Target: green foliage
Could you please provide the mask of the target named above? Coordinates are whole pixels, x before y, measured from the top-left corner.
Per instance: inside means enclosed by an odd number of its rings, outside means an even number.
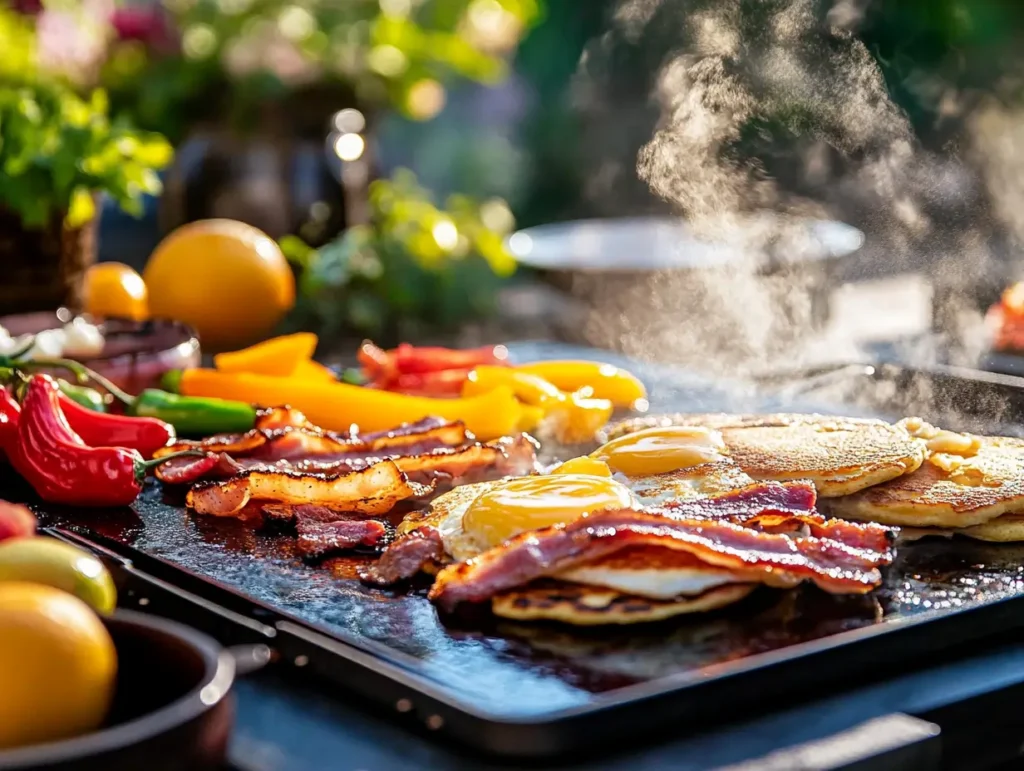
[[[107,194],[129,213],[140,214],[143,195],[159,193],[161,186],[156,170],[168,165],[173,151],[161,136],[136,132],[124,123],[110,121],[106,94],[98,89],[84,99],[62,84],[38,75],[34,65],[34,36],[31,28],[12,15],[0,11],[0,205],[17,213],[28,227],[40,227],[62,216],[70,227],[79,227],[94,217],[96,194]]]
[[[277,101],[296,90],[313,85],[337,87],[366,109],[385,104],[415,119],[430,119],[444,101],[440,83],[452,75],[490,84],[501,79],[507,70],[504,58],[541,14],[537,0],[304,0],[164,0],[180,42],[172,53],[131,41],[114,44],[103,73],[116,104],[130,110],[149,126],[178,133],[182,122],[229,116],[245,128],[262,103]]]
[[[400,170],[392,179],[373,182],[370,192],[371,222],[350,228],[337,240],[315,251],[293,237],[282,240],[282,248],[299,273],[300,302],[294,320],[297,324],[319,327],[325,333],[357,332],[386,342],[406,335],[410,328],[449,328],[463,321],[491,313],[497,288],[515,269],[515,262],[504,246],[504,237],[514,224],[504,202],[494,200],[480,204],[460,195],[451,198],[439,209],[409,171]]]

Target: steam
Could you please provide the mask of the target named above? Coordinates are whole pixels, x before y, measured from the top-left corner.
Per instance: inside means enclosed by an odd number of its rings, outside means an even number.
[[[891,99],[878,63],[857,36],[872,0],[623,0],[614,11],[612,29],[587,49],[576,84],[579,103],[594,129],[592,143],[603,151],[590,191],[598,208],[614,213],[655,206],[648,197],[641,206],[631,176],[704,238],[743,240],[750,258],[713,271],[668,273],[631,280],[577,279],[576,289],[587,295],[595,308],[584,332],[589,340],[640,356],[657,357],[735,374],[784,364],[799,366],[820,355],[857,357],[859,351],[844,335],[815,343],[819,303],[814,290],[825,282],[835,287],[845,278],[869,278],[894,268],[925,273],[944,302],[943,331],[959,343],[962,357],[972,359],[986,342],[976,297],[958,295],[1024,239],[1024,114],[956,90],[936,78],[912,82],[935,103],[940,120],[962,120],[963,130],[944,149],[924,149],[903,111]],[[869,236],[866,247],[836,274],[807,267],[791,245],[805,218],[834,218],[855,224]],[[627,80],[636,88],[637,72],[648,70],[645,103],[629,102]],[[930,344],[920,357],[935,355]]]

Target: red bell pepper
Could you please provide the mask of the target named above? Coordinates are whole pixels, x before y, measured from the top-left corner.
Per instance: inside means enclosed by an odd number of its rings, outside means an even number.
[[[391,350],[384,350],[368,341],[360,347],[358,358],[370,387],[413,394],[437,396],[458,396],[469,372],[481,365],[499,366],[507,364],[507,350],[502,346],[489,346],[472,349],[452,349],[440,347],[417,347],[404,343]]]
[[[406,374],[437,372],[454,369],[469,370],[482,365],[507,365],[507,350],[502,346],[489,346],[472,349],[451,349],[440,347],[416,347],[403,342],[392,353],[399,373]]]
[[[472,369],[451,369],[435,372],[400,374],[387,385],[387,390],[400,392],[405,394],[436,397],[457,397],[461,395],[462,387]]]

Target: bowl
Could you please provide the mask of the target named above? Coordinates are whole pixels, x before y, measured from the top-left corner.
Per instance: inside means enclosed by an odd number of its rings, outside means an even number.
[[[231,692],[236,674],[236,656],[210,638],[181,624],[134,612],[120,610],[105,620],[118,652],[118,678],[112,708],[102,729],[79,737],[0,752],[0,771],[138,771],[205,770],[222,769],[234,714]]]
[[[201,355],[198,337],[194,330],[182,322],[158,319],[142,321],[118,318],[107,318],[98,322],[105,339],[104,349],[100,355],[81,359],[82,363],[100,373],[129,393],[138,393],[147,388],[158,388],[161,378],[167,371],[199,366]],[[11,335],[32,334],[62,326],[73,317],[65,308],[54,312],[41,312],[0,317],[0,325],[7,329]]]

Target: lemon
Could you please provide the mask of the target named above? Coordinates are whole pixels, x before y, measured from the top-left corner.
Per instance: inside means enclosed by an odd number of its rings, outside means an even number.
[[[148,294],[147,287],[141,276],[129,266],[119,263],[106,262],[92,265],[85,273],[83,284],[83,305],[86,312],[99,317],[123,317],[138,321],[146,318],[148,314]]]
[[[86,551],[52,538],[35,537],[14,539],[0,543],[0,581],[21,581],[44,584],[73,594],[104,615],[113,612],[116,604],[116,590],[110,574],[100,560]]]
[[[0,584],[0,741],[0,749],[72,737],[99,727],[107,713],[114,688],[117,667],[115,646],[107,630],[89,606],[67,592],[39,584],[8,582]]]
[[[276,242],[262,231],[238,221],[217,219],[194,222],[176,229],[159,244],[146,265],[143,276],[150,293],[149,304],[151,316],[177,319],[193,326],[198,332],[204,348],[211,351],[233,350],[267,337],[295,303],[295,282],[291,269]]]

